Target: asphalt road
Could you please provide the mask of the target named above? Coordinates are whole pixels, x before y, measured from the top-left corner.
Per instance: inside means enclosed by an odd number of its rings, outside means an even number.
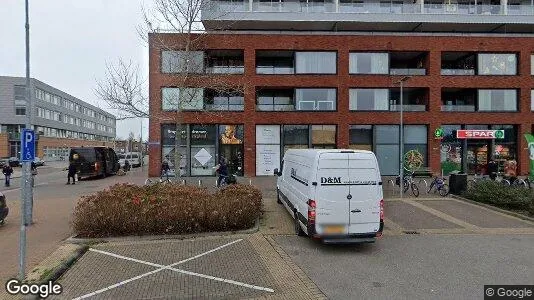
[[[483,299],[483,284],[532,284],[534,280],[534,235],[422,235],[418,236],[400,235],[385,237],[374,244],[346,246],[323,245],[306,238],[291,236],[281,236],[274,238],[290,256],[293,261],[313,280],[329,299]]]

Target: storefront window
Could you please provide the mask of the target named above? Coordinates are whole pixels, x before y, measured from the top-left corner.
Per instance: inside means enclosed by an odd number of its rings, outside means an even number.
[[[517,75],[517,55],[513,53],[503,54],[484,54],[480,53],[482,54],[478,54],[478,75]]]
[[[492,125],[491,128],[493,130],[504,130],[505,134],[503,139],[498,139],[492,140],[493,144],[493,159],[498,162],[500,172],[503,172],[505,167],[506,163],[513,160],[517,162],[517,130],[516,126],[512,125]]]
[[[427,125],[404,125],[404,143],[405,163],[406,167],[410,170],[414,171],[422,167],[428,166],[427,145]]]
[[[274,175],[274,169],[280,169],[280,161],[281,157],[280,150],[280,125],[256,125],[256,176],[269,175]]]
[[[333,149],[336,147],[336,125],[311,125],[312,133],[312,148]]]
[[[223,157],[227,161],[229,172],[233,174],[243,175],[243,144],[244,132],[243,125],[219,125],[219,157],[222,158]]]
[[[357,150],[364,150],[373,151],[373,125],[351,125],[349,131],[349,148]]]
[[[283,136],[284,154],[287,149],[307,149],[309,144],[309,129],[308,125],[283,125]]]
[[[216,125],[190,125],[191,151],[191,176],[210,176],[214,175],[214,171],[213,167],[216,165]]]
[[[350,53],[349,66],[350,74],[389,74],[389,53]]]
[[[375,151],[379,165],[380,170],[382,175],[398,175],[399,171],[399,125],[375,125],[375,136],[376,140]]]
[[[445,133],[441,142],[440,153],[441,168],[444,174],[447,175],[454,171],[461,171],[461,164],[462,146],[461,141],[456,138],[456,131],[461,129],[461,125],[444,125],[441,127]]]
[[[186,174],[188,166],[187,165],[187,136],[186,125],[180,125],[180,137],[178,148],[175,144],[175,139],[177,130],[176,125],[172,124],[166,124],[161,126],[162,143],[162,161],[166,160],[168,162],[171,169],[171,174],[175,174],[175,166],[176,162],[175,159],[175,155],[178,154],[180,159],[179,163],[180,173],[182,176]]]

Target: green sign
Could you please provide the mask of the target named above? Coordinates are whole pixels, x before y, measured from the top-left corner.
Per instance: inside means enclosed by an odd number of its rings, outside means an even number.
[[[530,162],[530,171],[529,176],[530,180],[534,180],[534,136],[531,134],[524,134],[525,139],[527,140],[528,150]]]
[[[495,134],[494,134],[496,139],[504,139],[504,130],[495,130]]]
[[[434,132],[434,137],[437,138],[443,138],[444,134],[444,130],[440,127],[441,128],[437,128]]]

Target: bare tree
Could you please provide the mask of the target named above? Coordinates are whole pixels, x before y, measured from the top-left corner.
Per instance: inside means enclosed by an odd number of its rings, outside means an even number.
[[[96,95],[105,101],[109,108],[117,111],[118,115],[118,119],[141,118],[145,118],[149,117],[148,106],[148,102],[145,81],[139,71],[139,65],[134,65],[131,60],[127,63],[120,59],[116,65],[106,64],[106,80],[97,80],[97,86],[95,90]]]
[[[208,89],[211,93],[231,95],[238,94],[243,95],[246,87],[245,76],[229,79],[234,74],[244,74],[243,66],[226,70],[222,72],[205,67],[207,55],[205,41],[212,33],[205,31],[200,20],[201,11],[209,8],[210,0],[154,0],[152,8],[143,8],[143,24],[138,27],[138,31],[149,46],[161,51],[161,71],[173,77],[170,83],[177,88],[166,88],[162,90],[162,104],[165,110],[175,111],[172,121],[176,124],[174,158],[174,165],[177,170],[180,164],[180,158],[178,152],[180,144],[184,112],[190,110],[196,111],[198,116],[205,116],[209,114],[220,114],[223,109],[215,103],[205,103],[205,93]],[[121,112],[122,118],[137,117],[159,118],[160,114],[150,115],[148,108],[148,102],[144,88],[144,82],[139,75],[139,68],[121,61],[115,66],[108,65],[107,79],[103,82],[99,82],[96,91],[97,95],[106,101],[107,105]],[[162,33],[174,33],[171,40]],[[211,10],[212,18],[220,17],[213,14],[220,14]],[[226,12],[220,12],[221,17]],[[212,73],[219,73],[215,77]]]

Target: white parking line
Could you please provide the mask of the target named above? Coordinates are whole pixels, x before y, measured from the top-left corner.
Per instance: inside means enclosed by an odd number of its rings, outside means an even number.
[[[228,279],[221,278],[174,268],[174,266],[193,260],[222,249],[243,240],[242,238],[197,255],[187,259],[185,259],[167,266],[162,265],[124,256],[101,250],[91,248],[89,251],[95,252],[130,261],[148,265],[159,268],[159,269],[148,272],[123,281],[118,283],[96,291],[73,299],[76,300],[88,298],[102,293],[123,285],[164,270],[169,270],[180,273],[227,283],[249,288],[263,291],[274,292],[273,289],[253,285]]]

